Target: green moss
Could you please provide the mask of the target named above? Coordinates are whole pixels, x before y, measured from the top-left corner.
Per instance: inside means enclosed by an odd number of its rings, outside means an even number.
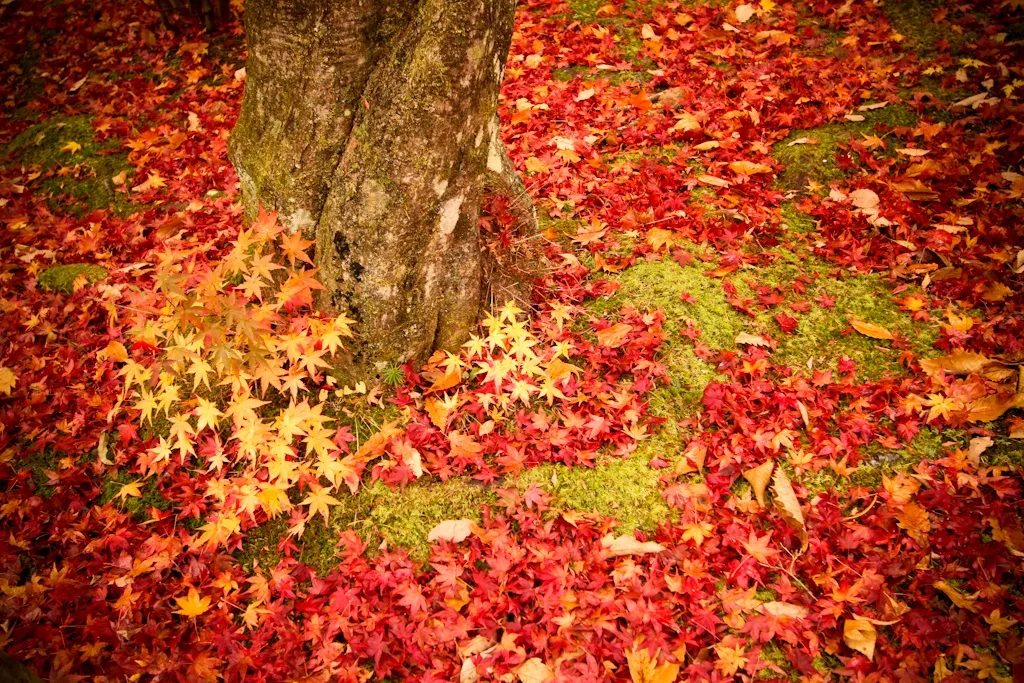
[[[38,282],[39,286],[50,291],[59,292],[69,294],[74,291],[74,283],[80,276],[84,276],[90,285],[107,277],[108,270],[98,265],[78,263],[51,267],[40,272],[38,276]]]
[[[813,218],[801,212],[796,208],[796,204],[790,200],[781,204],[782,227],[786,230],[802,234],[808,234],[814,231],[815,225]]]
[[[781,648],[773,641],[769,641],[763,645],[760,651],[760,659],[776,666],[786,672],[787,677],[791,680],[799,680],[799,677],[793,669]],[[762,680],[769,680],[778,678],[779,674],[767,668],[763,668],[758,671],[757,679]]]
[[[593,468],[570,467],[560,464],[545,464],[529,469],[517,477],[514,484],[523,491],[531,485],[537,485],[553,494],[556,506],[573,511],[593,513],[615,518],[624,533],[635,529],[652,530],[669,517],[669,509],[660,496],[659,473],[649,467],[649,456],[639,453],[627,459],[612,459]]]
[[[883,10],[893,29],[905,38],[903,45],[921,55],[929,55],[934,53],[936,45],[940,40],[945,39],[949,41],[954,51],[973,38],[969,33],[959,34],[950,30],[950,23],[936,24],[932,17],[935,10],[945,5],[944,0],[884,0]]]
[[[917,116],[907,107],[889,105],[880,109],[857,113],[866,118],[860,122],[849,122],[845,121],[827,124],[816,128],[795,131],[774,146],[772,156],[786,167],[779,180],[780,186],[792,190],[803,190],[809,179],[824,183],[842,178],[844,174],[835,164],[835,156],[840,144],[861,136],[876,134],[876,126],[887,130],[895,127],[916,125]],[[818,144],[789,144],[804,137],[818,140]]]
[[[149,509],[154,508],[163,511],[172,509],[172,503],[162,496],[151,480],[140,480],[123,472],[116,472],[114,475],[104,480],[101,495],[97,502],[101,505],[111,503],[126,511],[139,521],[146,521],[150,519]],[[118,494],[124,485],[133,482],[140,482],[141,497],[126,496],[122,499],[117,499]]]
[[[40,172],[39,189],[51,197],[51,204],[55,210],[65,210],[77,215],[83,215],[95,209],[106,209],[118,215],[128,215],[138,208],[127,201],[123,193],[116,192],[112,178],[123,172],[131,174],[133,167],[128,163],[126,155],[115,142],[97,142],[90,117],[81,115],[68,117],[55,117],[26,129],[0,150],[0,159],[7,158],[8,162]],[[66,144],[74,142],[82,147],[74,152],[65,149]]]
[[[651,75],[645,71],[620,71],[602,70],[580,65],[577,65],[554,70],[552,76],[555,81],[566,82],[571,81],[578,76],[582,76],[584,85],[603,80],[614,86],[626,83],[645,83],[651,80]]]
[[[887,372],[900,373],[904,371],[890,342],[876,340],[852,331],[846,334],[851,316],[886,328],[907,338],[917,355],[934,355],[933,345],[938,333],[936,326],[915,321],[894,303],[889,282],[874,274],[859,274],[836,278],[832,266],[816,258],[780,250],[775,252],[783,257],[770,267],[759,271],[751,278],[756,284],[786,287],[801,276],[813,278],[808,297],[823,293],[835,299],[836,303],[832,309],[813,304],[807,313],[794,315],[798,320],[797,332],[793,336],[780,332],[774,335],[780,343],[772,357],[774,362],[795,367],[806,367],[808,361],[813,359],[815,365],[832,365],[844,355],[854,360],[859,378],[877,379]],[[757,322],[768,326],[772,312],[758,316]],[[746,293],[737,283],[741,296]],[[907,290],[903,295],[911,295],[915,291]]]
[[[596,315],[609,316],[628,304],[639,310],[664,310],[667,337],[660,359],[668,365],[672,388],[662,400],[699,398],[705,385],[718,376],[712,365],[695,357],[692,343],[679,335],[690,319],[701,332],[700,340],[715,349],[733,349],[736,336],[742,332],[770,335],[780,343],[772,356],[774,363],[804,368],[810,360],[819,365],[831,365],[844,355],[854,360],[859,376],[874,380],[887,372],[902,372],[897,353],[890,344],[852,332],[848,334],[850,315],[907,336],[917,354],[929,354],[938,331],[934,327],[914,321],[893,302],[889,283],[877,275],[850,275],[840,279],[834,276],[832,266],[816,258],[777,249],[780,258],[770,266],[739,271],[727,278],[736,286],[740,299],[756,298],[748,283],[788,289],[799,276],[813,279],[803,299],[823,293],[837,300],[833,309],[812,304],[807,313],[795,313],[783,307],[766,311],[753,319],[737,311],[727,301],[721,280],[704,274],[712,266],[698,262],[682,267],[670,259],[638,263],[611,278],[622,285],[615,295],[589,303],[587,308]],[[792,336],[779,330],[773,316],[780,310],[790,313],[798,320],[797,332]],[[681,299],[680,294],[686,292],[696,299],[692,304]],[[792,293],[786,301],[795,300]]]
[[[276,549],[280,540],[287,531],[288,524],[286,518],[282,516],[248,530],[245,534],[241,550],[236,555],[246,573],[252,573],[256,563],[265,571],[270,570],[278,564],[283,555]]]
[[[50,477],[48,473],[56,470],[60,454],[50,450],[43,451],[31,454],[21,458],[16,458],[11,464],[20,470],[30,469],[37,492],[44,498],[51,498],[57,490],[49,484]]]
[[[883,477],[891,478],[898,474],[909,471],[918,463],[944,457],[946,450],[944,443],[954,442],[964,446],[968,438],[964,432],[956,430],[939,431],[927,427],[922,429],[905,449],[894,450],[885,448],[878,444],[870,444],[863,449],[861,462],[853,473],[848,477],[842,477],[829,468],[822,469],[814,472],[807,471],[796,477],[811,493],[836,491],[841,492],[854,487],[865,487],[873,489],[882,485]]]

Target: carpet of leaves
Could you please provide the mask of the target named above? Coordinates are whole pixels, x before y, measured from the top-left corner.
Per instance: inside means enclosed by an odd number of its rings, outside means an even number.
[[[244,226],[226,144],[244,89],[242,28],[167,30],[146,4],[68,1],[4,3],[0,66],[0,143],[43,121],[86,114],[97,142],[127,156],[131,175],[114,178],[114,192],[135,212],[79,211],[59,181],[90,173],[71,144],[58,165],[39,169],[0,159],[0,647],[54,680],[633,680],[954,680],[1024,676],[1024,546],[1021,468],[986,462],[988,438],[1024,435],[1019,364],[1024,361],[1021,54],[1019,2],[936,5],[931,18],[948,37],[918,55],[874,3],[815,0],[746,3],[612,2],[581,18],[565,2],[522,2],[502,96],[503,135],[542,210],[574,233],[545,232],[551,269],[530,315],[504,308],[459,355],[439,355],[423,368],[405,367],[402,385],[384,399],[402,416],[375,435],[358,437],[323,414],[347,395],[322,370],[348,333],[347,322],[321,319],[310,307],[315,282],[302,250],[269,216]],[[658,353],[666,337],[661,311],[624,310],[611,319],[588,318],[586,303],[615,290],[606,275],[653,258],[689,262],[696,244],[738,311],[774,310],[780,337],[808,307],[832,305],[808,280],[740,301],[726,276],[772,262],[779,246],[815,254],[844,275],[877,271],[891,280],[908,315],[942,323],[934,359],[918,359],[906,338],[858,326],[898,352],[908,372],[869,381],[849,359],[832,368],[796,369],[773,363],[771,334],[727,352],[694,345],[722,374],[705,388],[699,411],[680,420],[678,451],[653,460],[674,516],[654,532],[616,536],[613,520],[557,508],[546,491],[501,489],[502,478],[545,461],[590,467],[600,452],[624,457],[659,428],[646,397],[671,379]],[[477,524],[441,534],[425,564],[396,548],[372,549],[353,531],[340,534],[336,569],[320,575],[296,559],[305,524],[373,477],[399,487],[415,479],[469,475],[500,491]],[[914,126],[885,126],[839,146],[841,178],[784,187],[771,148],[792,133],[900,105],[920,114]],[[966,428],[972,443],[870,486],[811,493],[799,481],[800,471],[856,469],[869,443],[896,449],[924,429]],[[247,574],[235,556],[247,531],[280,514],[290,520],[279,565]],[[64,294],[39,287],[37,276],[53,263],[102,264],[109,276]],[[784,228],[785,201],[814,218],[815,230],[803,235]],[[134,516],[124,506],[149,486],[167,503]],[[923,86],[929,80],[964,95],[943,103]],[[695,191],[711,188],[713,199],[696,205]],[[745,476],[755,493],[733,493]]]

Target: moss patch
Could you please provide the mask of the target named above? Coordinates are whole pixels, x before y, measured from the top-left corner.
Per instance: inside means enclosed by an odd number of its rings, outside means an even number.
[[[151,480],[140,480],[125,473],[118,472],[103,482],[102,493],[98,501],[100,505],[111,503],[131,514],[136,520],[144,522],[150,519],[149,511],[152,507],[162,511],[171,510],[172,503],[162,496]],[[126,496],[122,499],[117,499],[118,494],[123,486],[133,482],[140,482],[141,497]]]
[[[940,24],[935,23],[932,18],[935,11],[946,4],[943,0],[885,0],[883,10],[894,30],[905,38],[903,45],[923,56],[934,53],[937,43],[943,39],[948,40],[954,51],[975,37],[967,33],[958,33],[952,30],[950,21]]]
[[[651,530],[669,517],[669,509],[661,497],[658,483],[659,473],[649,467],[649,456],[639,453],[627,459],[612,459],[593,468],[571,467],[560,464],[545,464],[530,469],[518,476],[514,484],[523,491],[531,485],[536,485],[554,494],[555,506],[578,512],[594,513],[617,519],[622,533],[636,529]]]
[[[130,175],[133,169],[127,160],[127,156],[115,142],[97,142],[90,118],[83,116],[56,117],[26,129],[0,150],[0,159],[40,172],[39,187],[43,193],[51,195],[52,208],[82,215],[97,209],[107,209],[118,215],[128,215],[138,208],[125,200],[125,195],[116,191],[112,179],[123,171]],[[69,143],[80,145],[80,149],[73,151],[64,148]]]
[[[68,264],[49,268],[40,272],[38,276],[38,282],[39,286],[50,291],[59,292],[69,294],[74,291],[74,284],[77,279],[84,276],[89,284],[99,281],[107,277],[108,273],[107,269],[93,264]]]
[[[882,485],[883,476],[891,478],[899,473],[908,471],[915,465],[921,462],[943,458],[946,450],[944,443],[953,442],[960,444],[966,443],[967,437],[963,432],[956,430],[940,431],[927,428],[922,429],[906,448],[897,450],[886,449],[877,444],[871,444],[864,448],[861,462],[849,477],[840,476],[830,468],[805,472],[796,478],[812,493],[825,492],[841,492],[853,487],[865,487],[873,489]]]
[[[786,167],[778,182],[783,188],[791,190],[804,190],[809,179],[824,183],[842,178],[844,174],[835,163],[835,157],[840,145],[860,136],[875,134],[879,129],[888,130],[897,127],[915,125],[918,119],[916,114],[906,107],[889,105],[880,109],[857,113],[865,117],[864,121],[831,123],[815,128],[795,131],[774,146],[772,156]],[[789,144],[804,137],[818,140],[818,144]]]

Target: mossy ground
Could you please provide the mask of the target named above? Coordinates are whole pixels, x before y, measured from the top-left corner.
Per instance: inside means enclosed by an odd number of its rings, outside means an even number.
[[[811,129],[795,130],[773,147],[772,156],[786,168],[779,178],[779,184],[786,190],[803,190],[809,180],[825,183],[841,179],[844,175],[836,164],[835,157],[840,145],[851,140],[886,132],[897,127],[908,127],[917,124],[918,116],[908,108],[901,106],[889,105],[881,108],[856,113],[864,117],[864,121],[842,121],[828,124]],[[817,140],[817,144],[790,144],[802,137]]]
[[[38,276],[38,282],[39,286],[50,291],[59,292],[69,294],[74,291],[75,282],[82,278],[88,285],[108,277],[108,272],[105,268],[92,264],[79,263],[56,266],[41,271]]]
[[[28,128],[0,149],[0,163],[24,166],[26,174],[39,173],[39,189],[44,196],[48,196],[53,207],[80,216],[96,209],[105,209],[119,215],[128,215],[138,209],[125,199],[123,193],[117,192],[112,178],[125,171],[129,178],[133,168],[127,161],[127,156],[116,144],[97,142],[90,117],[82,115],[66,117],[54,117]],[[82,146],[76,152],[65,148],[69,142]]]

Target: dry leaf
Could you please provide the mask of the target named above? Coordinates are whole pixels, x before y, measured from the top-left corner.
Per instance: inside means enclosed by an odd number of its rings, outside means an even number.
[[[747,4],[741,4],[735,8],[735,14],[736,18],[739,23],[745,23],[754,15],[754,6]]]
[[[795,619],[802,619],[807,617],[810,613],[808,609],[802,606],[785,602],[771,601],[762,604],[760,608],[763,613],[770,614],[777,617],[783,616]]]
[[[520,683],[547,683],[554,679],[554,674],[550,667],[544,663],[541,659],[535,657],[527,660],[521,665],[514,670],[519,679]]]
[[[806,548],[808,541],[805,522],[799,502],[790,482],[782,467],[776,468],[773,478],[774,504],[778,512],[792,527],[798,531],[804,548]]]
[[[437,380],[427,389],[426,393],[432,393],[444,391],[457,385],[462,381],[461,372],[458,368],[454,368]]]
[[[756,467],[746,471],[742,475],[750,484],[754,492],[756,499],[762,508],[766,506],[764,494],[770,480],[774,465],[774,461],[769,460]]]
[[[601,545],[607,550],[609,555],[613,557],[628,555],[641,555],[662,552],[666,548],[655,542],[640,542],[632,534],[627,534],[616,537],[609,534],[601,539]]]
[[[927,547],[929,542],[928,535],[931,529],[930,519],[926,510],[914,503],[907,503],[896,515],[900,527],[906,530],[909,536],[923,548]]]
[[[973,612],[977,612],[976,599],[974,596],[966,596],[962,594],[944,580],[939,580],[932,583],[933,587],[939,590],[948,597],[955,606]]]
[[[930,375],[938,375],[942,370],[957,375],[966,375],[980,372],[993,364],[998,363],[979,353],[964,351],[958,351],[951,354],[936,358],[921,359],[919,362],[922,369]]]
[[[877,632],[873,624],[866,620],[858,618],[848,618],[844,624],[844,641],[848,647],[866,656],[869,660],[873,660],[873,656],[877,637]]]
[[[1024,392],[1014,394],[994,394],[977,400],[967,405],[968,415],[968,420],[974,422],[990,422],[997,419],[1010,409],[1024,407]]]
[[[368,461],[383,454],[385,449],[392,438],[402,433],[402,429],[393,422],[386,422],[382,427],[380,431],[368,438],[353,456],[354,460],[364,462]]]
[[[705,174],[706,175],[697,176],[697,180],[702,183],[718,187],[728,187],[732,184],[728,181],[718,177]]]
[[[427,539],[429,543],[438,540],[449,541],[458,543],[464,540],[471,534],[475,524],[474,520],[466,519],[460,519],[456,520],[447,520],[441,522],[431,529]]]
[[[891,332],[885,328],[875,324],[866,322],[851,316],[849,319],[851,326],[858,332],[870,338],[882,340],[892,340],[893,336]]]
[[[764,164],[756,163],[744,160],[740,160],[729,163],[730,170],[739,175],[752,175],[772,172],[772,168]]]
[[[800,137],[788,143],[787,142],[787,146],[802,145],[816,145],[820,143],[818,139],[807,137]]]
[[[869,189],[859,189],[849,193],[849,198],[855,207],[862,209],[873,209],[878,207],[880,202],[878,195],[873,191]]]
[[[985,437],[976,437],[970,440],[968,453],[970,458],[975,462],[988,448],[992,446],[994,442],[992,438],[987,436]]]
[[[444,402],[434,397],[428,397],[425,402],[425,409],[432,423],[440,429],[444,430],[447,424],[448,410]]]
[[[625,340],[626,336],[632,331],[632,327],[624,323],[618,323],[610,327],[600,330],[596,333],[599,344],[606,347],[615,348],[621,346]]]
[[[735,337],[735,345],[751,345],[771,348],[771,343],[763,337],[758,335],[752,335],[745,332],[741,332]]]
[[[653,658],[645,648],[641,648],[625,653],[632,683],[674,683],[678,676],[680,665],[666,662],[657,666],[657,652]]]

